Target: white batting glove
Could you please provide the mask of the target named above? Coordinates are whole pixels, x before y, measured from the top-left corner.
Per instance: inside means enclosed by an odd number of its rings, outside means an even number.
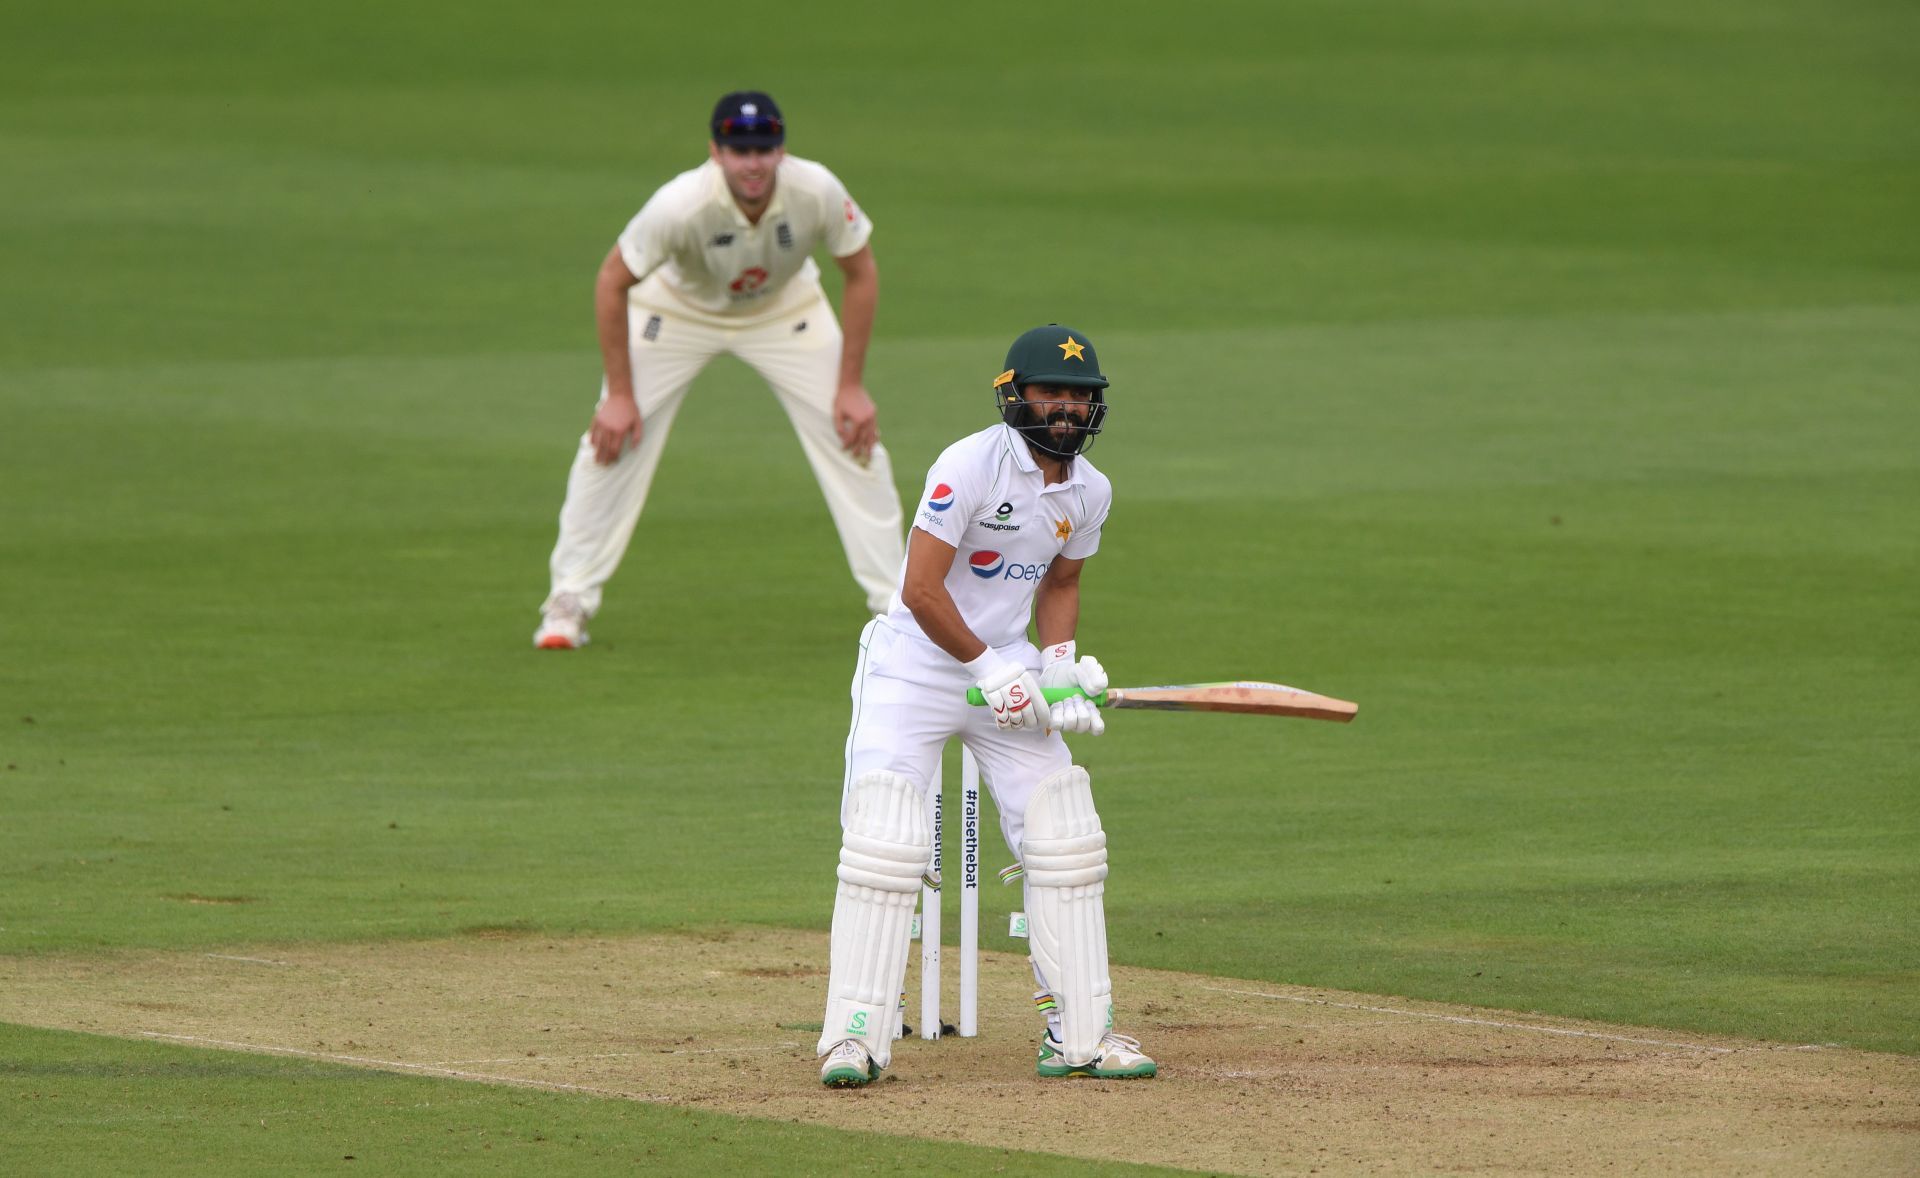
[[[1052,727],[1063,733],[1081,733],[1098,736],[1104,733],[1106,725],[1100,710],[1090,699],[1080,696],[1072,696],[1049,705]]]
[[[1045,731],[1050,727],[1049,709],[1035,674],[1020,664],[1001,659],[990,650],[966,666],[977,678],[977,683],[1000,729]]]
[[[1040,682],[1043,687],[1077,687],[1091,697],[1106,691],[1110,684],[1107,673],[1097,659],[1087,655],[1076,659],[1076,641],[1070,640],[1046,648]]]

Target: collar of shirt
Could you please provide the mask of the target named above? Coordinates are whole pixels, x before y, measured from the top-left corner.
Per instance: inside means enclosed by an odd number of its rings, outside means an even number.
[[[1004,443],[1008,448],[1018,468],[1024,472],[1043,476],[1042,494],[1061,488],[1084,486],[1079,462],[1069,462],[1067,477],[1062,483],[1047,484],[1026,439],[1012,427],[1003,423],[1001,427]]]
[[[771,198],[758,223],[750,222],[741,210],[726,183],[723,171],[718,163],[710,159],[706,165],[711,171],[712,198],[716,204],[724,208],[739,228],[750,230],[769,223],[777,223],[778,215],[784,214],[784,187],[779,183],[778,170],[775,174]]]

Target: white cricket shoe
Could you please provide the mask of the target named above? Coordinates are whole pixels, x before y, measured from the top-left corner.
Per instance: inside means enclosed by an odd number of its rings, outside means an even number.
[[[853,1088],[865,1086],[878,1078],[881,1069],[875,1064],[863,1043],[851,1039],[838,1042],[826,1055],[821,1071],[821,1080],[824,1085],[835,1088]]]
[[[537,649],[560,650],[578,649],[588,643],[590,637],[585,629],[586,615],[577,597],[570,593],[556,594],[544,607],[542,623],[533,636],[533,644]]]
[[[1098,1078],[1148,1078],[1157,1075],[1157,1063],[1141,1052],[1138,1040],[1111,1032],[1105,1034],[1092,1061],[1083,1065],[1070,1065],[1063,1053],[1063,1046],[1049,1030],[1044,1036],[1039,1049],[1036,1071],[1041,1077],[1088,1076]]]

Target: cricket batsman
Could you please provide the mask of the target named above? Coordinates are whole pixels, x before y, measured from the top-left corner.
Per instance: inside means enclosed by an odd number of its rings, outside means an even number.
[[[907,964],[911,915],[933,855],[930,782],[948,739],[958,735],[973,752],[999,812],[1003,837],[1022,867],[1037,1003],[1048,1017],[1036,1064],[1040,1076],[1149,1077],[1158,1069],[1135,1040],[1114,1033],[1103,901],[1107,845],[1085,769],[1075,766],[1061,733],[1103,733],[1104,719],[1088,699],[1075,696],[1047,705],[1042,687],[1072,686],[1097,695],[1109,682],[1097,659],[1075,656],[1081,570],[1096,548],[1111,505],[1111,484],[1082,454],[1105,421],[1107,380],[1085,333],[1052,323],[1016,339],[993,386],[1001,422],[952,444],[932,466],[909,538],[903,571],[886,613],[866,625],[852,682],[852,712],[841,813],[843,836],[831,938],[831,969],[820,1053],[822,1083],[839,1088],[866,1086],[889,1064],[896,1011]],[[989,706],[968,706],[967,689],[978,686]],[[1027,639],[1030,618],[1040,647]]]
[[[533,645],[554,650],[578,649],[636,526],[675,414],[694,379],[716,355],[732,352],[766,379],[791,422],[833,516],[849,566],[873,613],[885,608],[902,555],[902,514],[887,452],[879,442],[876,409],[863,383],[863,369],[877,304],[879,277],[869,241],[873,225],[836,176],[821,164],[785,154],[785,122],[770,95],[743,90],[723,96],[711,115],[708,161],[661,186],[626,226],[600,266],[595,288],[596,319],[605,375],[593,421],[576,448],[550,562],[551,583]],[[813,254],[824,245],[842,271],[844,332],[823,291]]]

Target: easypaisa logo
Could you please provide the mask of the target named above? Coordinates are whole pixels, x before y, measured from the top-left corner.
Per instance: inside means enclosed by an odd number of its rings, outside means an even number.
[[[969,566],[974,575],[984,580],[1036,581],[1043,577],[1051,562],[1033,563],[1007,562],[1000,552],[982,550],[969,555]]]

